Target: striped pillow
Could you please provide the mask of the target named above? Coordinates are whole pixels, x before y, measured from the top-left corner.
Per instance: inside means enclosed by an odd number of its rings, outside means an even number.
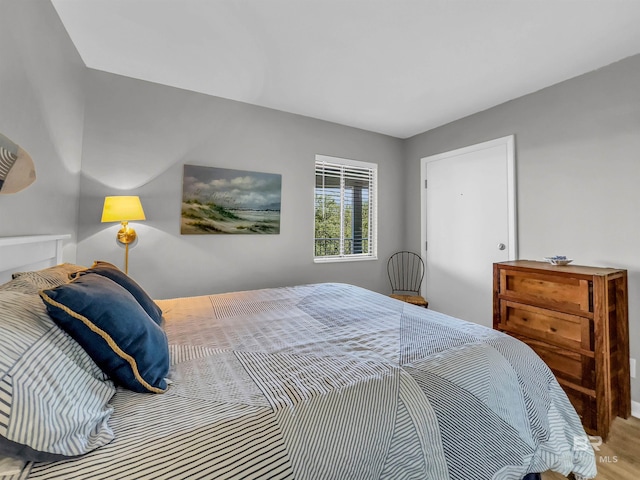
[[[67,283],[72,275],[81,270],[85,270],[85,267],[69,263],[64,263],[55,266],[36,271],[22,272],[16,272],[11,276],[15,281],[19,281],[30,284],[38,288],[38,291],[47,288],[52,288]]]
[[[113,440],[113,433],[107,423],[113,409],[108,403],[115,392],[115,388],[81,346],[53,323],[38,295],[6,290],[0,292],[0,455],[31,461],[52,461],[82,455]]]

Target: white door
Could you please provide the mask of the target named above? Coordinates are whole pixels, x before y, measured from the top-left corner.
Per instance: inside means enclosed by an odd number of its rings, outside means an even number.
[[[422,207],[423,257],[426,261],[425,294],[431,309],[486,326],[492,326],[493,310],[492,298],[493,274],[493,263],[517,258],[515,214],[515,165],[513,147],[513,135],[499,139],[422,159],[422,171],[424,190]]]

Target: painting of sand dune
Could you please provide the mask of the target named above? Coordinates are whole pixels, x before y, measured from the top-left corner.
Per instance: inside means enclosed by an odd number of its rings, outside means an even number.
[[[264,173],[204,166],[184,165],[181,228],[181,234],[280,234],[281,187],[281,174]]]

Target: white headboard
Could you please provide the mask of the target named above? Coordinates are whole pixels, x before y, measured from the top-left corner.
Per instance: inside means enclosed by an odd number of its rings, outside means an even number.
[[[38,235],[7,237],[0,237],[0,284],[10,280],[12,272],[36,270],[62,263],[62,246],[63,240],[71,237],[71,234],[60,234],[56,235]]]

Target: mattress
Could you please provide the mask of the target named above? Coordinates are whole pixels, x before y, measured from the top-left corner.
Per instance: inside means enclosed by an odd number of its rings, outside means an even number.
[[[81,457],[59,462],[30,464],[14,479],[237,479],[241,478],[342,479],[519,479],[530,473],[552,470],[585,478],[596,476],[594,454],[576,413],[549,369],[526,345],[500,332],[405,303],[350,285],[329,283],[157,301],[163,311],[171,356],[170,387],[165,394],[142,394],[119,389],[112,401],[114,411],[110,423],[116,437],[111,443]]]

